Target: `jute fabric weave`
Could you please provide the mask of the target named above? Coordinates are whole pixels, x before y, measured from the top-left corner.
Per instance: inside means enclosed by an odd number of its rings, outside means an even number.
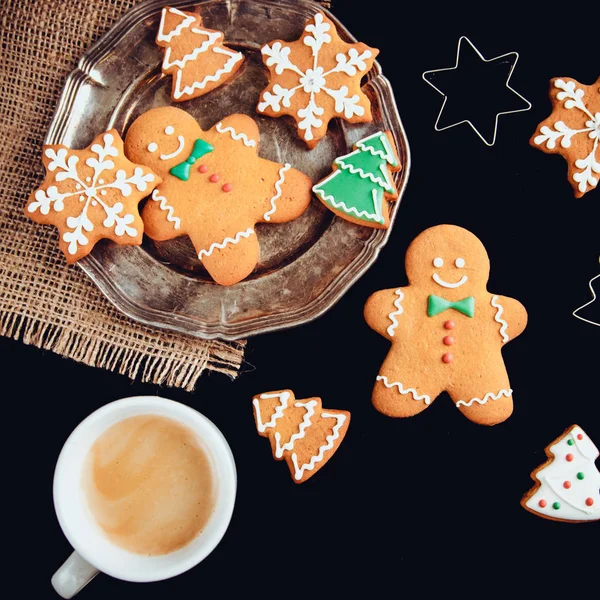
[[[41,182],[44,175],[41,159],[42,146],[66,77],[84,52],[137,2],[131,0],[0,0],[0,334],[93,366],[118,372],[133,379],[192,390],[199,376],[207,370],[221,372],[235,378],[242,363],[245,342],[207,341],[141,325],[116,310],[78,266],[68,266],[58,249],[56,228],[35,224],[25,217],[23,210],[28,196]]]

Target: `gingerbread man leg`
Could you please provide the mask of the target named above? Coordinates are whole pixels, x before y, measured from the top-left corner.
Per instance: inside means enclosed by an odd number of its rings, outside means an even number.
[[[212,243],[208,248],[200,250],[198,257],[213,279],[221,285],[232,285],[247,277],[254,269],[259,259],[259,243],[255,232],[251,227],[219,242]]]
[[[513,406],[512,391],[506,370],[495,365],[487,369],[484,365],[479,368],[479,373],[487,373],[491,374],[482,379],[470,379],[456,382],[447,391],[457,407],[469,420],[482,425],[494,425],[505,421],[513,413]]]
[[[409,417],[424,411],[443,390],[430,382],[424,383],[410,363],[406,364],[388,356],[381,369],[374,386],[372,396],[372,403],[379,412],[391,417]]]

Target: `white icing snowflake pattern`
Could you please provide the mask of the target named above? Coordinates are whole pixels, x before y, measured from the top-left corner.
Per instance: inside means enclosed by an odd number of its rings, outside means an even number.
[[[584,113],[587,118],[584,128],[572,129],[562,121],[558,121],[553,124],[553,129],[547,126],[541,127],[540,134],[534,138],[534,143],[538,145],[544,145],[551,150],[555,149],[558,142],[562,148],[571,148],[573,137],[584,133],[593,141],[592,148],[587,156],[576,159],[574,164],[580,171],[573,173],[573,179],[578,185],[579,191],[583,194],[597,186],[598,182],[597,174],[600,174],[600,162],[595,158],[600,138],[600,112],[592,113],[588,108],[585,102],[585,93],[583,89],[577,87],[574,81],[566,82],[560,78],[553,83],[556,88],[561,90],[556,96],[557,100],[564,103],[564,107],[568,110],[578,110]]]
[[[336,90],[328,86],[328,75],[344,73],[348,78],[363,74],[367,69],[367,60],[374,56],[370,49],[360,52],[352,46],[346,53],[338,53],[335,57],[336,65],[327,71],[320,63],[320,52],[324,45],[332,44],[331,24],[324,21],[323,13],[318,13],[304,29],[308,34],[303,39],[303,43],[312,49],[313,63],[312,68],[302,69],[291,60],[292,48],[279,41],[263,46],[262,53],[267,67],[275,67],[275,75],[281,75],[285,72],[294,72],[297,76],[297,85],[287,88],[277,83],[272,87],[272,91],[264,91],[257,108],[260,113],[270,108],[275,113],[282,112],[282,107],[290,109],[292,99],[300,89],[308,95],[305,103],[297,111],[299,129],[304,140],[309,141],[315,139],[314,129],[323,126],[322,117],[325,111],[319,101],[320,93],[325,93],[335,101],[334,111],[349,120],[355,116],[362,117],[365,113],[365,108],[358,93],[351,96],[348,85],[342,85]]]
[[[120,154],[113,144],[114,136],[110,133],[105,133],[102,138],[103,144],[96,143],[91,146],[91,150],[97,157],[89,157],[84,163],[93,169],[93,175],[85,177],[80,175],[78,168],[79,157],[65,148],[61,148],[56,151],[51,148],[45,148],[45,156],[51,159],[47,167],[49,172],[57,171],[55,175],[55,182],[71,181],[75,183],[75,191],[60,191],[59,186],[51,185],[46,190],[38,189],[34,195],[34,201],[30,202],[27,209],[31,213],[38,211],[43,215],[48,215],[50,211],[61,212],[65,206],[65,200],[76,197],[83,206],[78,216],[67,217],[66,224],[71,231],[64,232],[62,238],[68,245],[68,252],[72,255],[77,254],[79,247],[87,245],[89,241],[85,234],[93,231],[95,225],[88,215],[88,207],[99,205],[103,208],[105,215],[102,225],[107,228],[114,228],[114,234],[120,237],[127,235],[131,237],[137,236],[138,232],[131,224],[135,221],[135,216],[124,211],[124,204],[118,201],[111,205],[103,200],[109,189],[118,190],[123,199],[131,195],[133,185],[140,192],[146,191],[149,183],[155,180],[153,173],[145,173],[143,168],[136,166],[131,177],[121,168],[114,173],[114,181],[105,182],[101,175],[108,178],[115,165],[111,157],[116,157]]]

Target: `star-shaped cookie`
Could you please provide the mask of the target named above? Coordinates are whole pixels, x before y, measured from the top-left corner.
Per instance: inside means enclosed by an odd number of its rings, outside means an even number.
[[[549,94],[552,105],[551,115],[539,124],[535,132],[530,139],[530,144],[546,153],[559,154],[568,162],[568,180],[573,188],[575,197],[579,198],[597,187],[600,173],[600,76],[593,85],[584,85],[572,78],[558,77],[550,80]]]
[[[236,114],[224,118],[207,131],[202,130],[194,117],[185,111],[174,107],[160,107],[144,113],[133,122],[125,137],[125,152],[130,159],[148,166],[163,179],[142,211],[146,234],[152,239],[162,241],[188,235],[202,263],[214,280],[221,285],[233,285],[248,276],[259,261],[259,241],[254,227],[256,223],[282,223],[300,216],[310,204],[312,179],[288,165],[277,163],[258,157],[259,131],[256,122],[246,115]]]
[[[296,120],[299,135],[307,144],[312,149],[326,133],[331,118],[340,117],[351,123],[372,122],[370,100],[361,90],[361,79],[372,67],[379,50],[362,43],[346,43],[339,37],[334,23],[322,12],[318,12],[306,24],[301,39],[291,42],[276,40],[264,45],[261,50],[263,61],[270,71],[269,85],[263,90],[257,108],[258,112],[273,117],[288,115]]]
[[[116,130],[112,129],[97,136],[88,147],[81,150],[73,150],[61,144],[44,146],[42,159],[46,172],[46,177],[38,189],[31,193],[25,208],[25,215],[39,223],[56,225],[60,235],[59,247],[65,255],[68,263],[74,263],[91,252],[96,242],[104,238],[111,239],[121,245],[140,245],[143,237],[143,223],[138,211],[138,204],[145,196],[149,195],[161,180],[152,170],[129,161],[123,153],[123,142]]]

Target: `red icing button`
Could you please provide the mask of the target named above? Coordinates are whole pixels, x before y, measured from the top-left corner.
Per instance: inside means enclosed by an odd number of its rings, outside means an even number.
[[[453,359],[453,355],[450,353],[445,353],[442,357],[442,361],[447,364],[452,362]]]
[[[570,481],[566,481],[563,483],[563,487],[566,489],[569,489],[571,487],[571,483]]]
[[[225,192],[231,192],[233,187],[232,184],[228,183],[227,183],[222,186],[222,190]]]
[[[453,321],[449,320],[444,323],[444,325],[445,329],[450,330],[454,328],[455,327],[455,323]]]
[[[591,498],[587,498],[585,502],[587,506],[592,506],[594,504],[594,500],[590,497]]]
[[[577,436],[578,441],[579,440],[582,440],[583,438],[583,436],[580,432]]]
[[[212,174],[209,179],[210,182],[215,183],[219,181],[220,177],[218,174]]]
[[[574,460],[574,455],[569,453],[569,454],[566,455],[566,459],[569,463],[570,462]]]
[[[455,341],[454,337],[450,336],[445,336],[443,339],[443,343],[448,346],[453,345]]]
[[[547,501],[543,499],[539,501],[539,505],[541,508],[545,508],[547,505]]]
[[[208,171],[208,167],[205,165],[201,165],[198,169],[200,173],[206,173]]]

